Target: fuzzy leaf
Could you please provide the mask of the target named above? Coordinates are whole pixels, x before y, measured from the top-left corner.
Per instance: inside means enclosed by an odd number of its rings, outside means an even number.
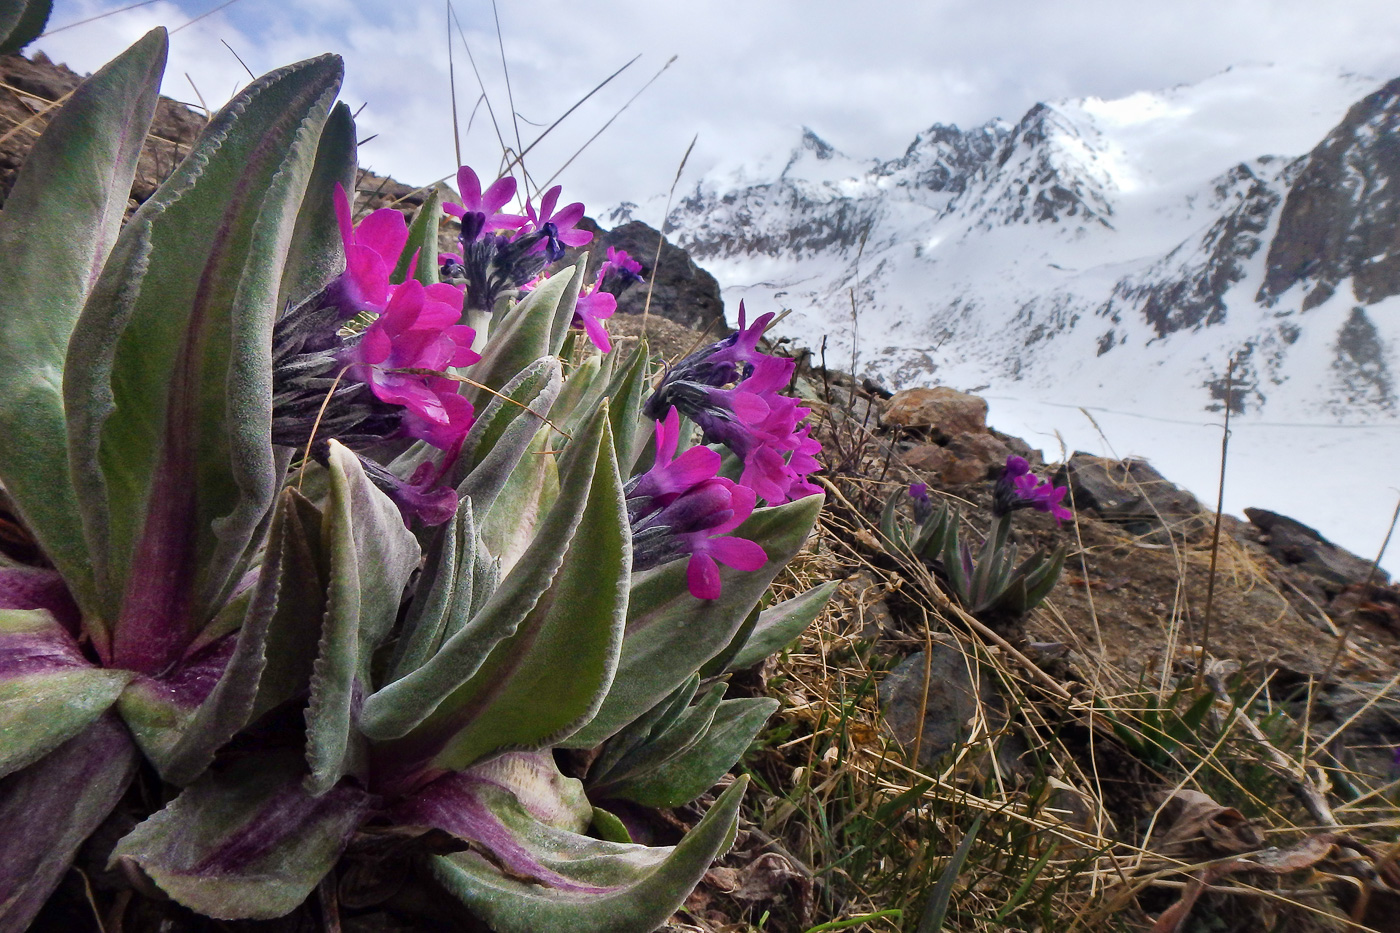
[[[32,148],[0,212],[0,344],[0,436],[0,481],[48,556],[65,576],[77,600],[91,613],[97,608],[90,557],[68,460],[67,429],[62,389],[66,349],[80,312],[116,238],[127,203],[140,150],[156,104],[168,47],[164,29],[154,30],[78,87]]]
[[[93,721],[86,729],[25,770],[0,779],[0,824],[6,828],[0,835],[0,932],[17,933],[24,931],[67,871],[79,847],[106,818],[124,793],[137,769],[138,755],[128,733],[113,713]]]
[[[597,790],[597,795],[625,799],[650,807],[671,808],[689,803],[714,786],[724,774],[737,763],[779,704],[772,697],[731,699],[720,705],[707,729],[699,739],[675,754]]]
[[[559,272],[542,282],[501,318],[498,326],[494,328],[481,360],[472,367],[473,379],[497,391],[537,359],[556,355],[558,348],[551,341],[551,329],[555,320],[566,312],[571,318],[581,282],[581,266],[576,266]],[[482,390],[476,390],[473,401],[479,408],[489,404],[490,394]]]
[[[468,615],[471,606],[476,552],[476,534],[471,499],[464,498],[459,501],[458,510],[434,539],[414,587],[414,596],[403,622],[390,667],[389,683],[419,668],[441,648],[452,615]]]
[[[498,560],[500,573],[508,574],[535,538],[545,516],[550,512],[560,493],[560,479],[556,459],[549,453],[551,433],[546,427],[538,431],[521,460],[510,473],[504,485],[492,498],[491,508],[486,514],[480,530],[480,538],[484,548]]]
[[[271,444],[271,362],[268,354],[283,265],[324,122],[343,73],[339,57],[325,56],[275,71],[250,85],[213,118],[187,158],[127,223],[72,334],[64,391],[69,420],[70,454],[95,570],[113,628],[110,657],[116,665],[153,675],[170,667],[223,604],[251,556],[250,550],[273,505],[281,479]]]
[[[13,0],[0,9],[0,55],[8,55],[18,52],[43,33],[52,9],[52,0]]]
[[[735,837],[738,809],[748,778],[740,778],[718,799],[698,825],[674,848],[650,847],[592,839],[549,827],[532,819],[527,811],[504,791],[480,795],[487,811],[500,828],[500,848],[486,847],[512,871],[509,876],[476,852],[434,857],[432,870],[438,881],[499,933],[536,933],[550,929],[578,933],[650,933],[663,923],[684,901],[717,856],[727,850]],[[522,879],[516,865],[538,866],[523,878],[563,877],[566,883]],[[502,859],[501,849],[507,849],[509,861]]]
[[[485,515],[540,431],[560,391],[562,370],[558,360],[551,357],[536,360],[503,387],[499,396],[493,396],[473,426],[463,445],[457,489],[459,497],[471,497],[478,515]]]
[[[130,672],[95,667],[84,657],[72,635],[47,610],[6,610],[0,610],[0,738],[0,777],[25,768],[80,733],[114,704],[131,676]]]
[[[593,714],[612,680],[627,606],[630,535],[606,415],[603,411],[577,443],[592,451],[588,470],[569,477],[529,549],[476,618],[446,642],[434,658],[417,671],[384,688],[365,702],[362,728],[369,737],[385,741],[375,755],[410,774],[430,761],[433,768],[462,769],[494,751],[512,748],[538,748],[574,731]]]
[[[621,657],[613,687],[595,718],[583,729],[563,743],[569,747],[593,747],[652,707],[727,646],[776,575],[803,546],[823,503],[822,496],[811,496],[777,507],[758,510],[732,534],[758,542],[768,555],[768,561],[759,571],[743,572],[721,567],[722,595],[716,600],[699,600],[689,594],[684,560],[638,575],[634,581]]]
[[[688,751],[704,737],[711,725],[723,699],[728,684],[715,683],[699,703],[680,711],[680,715],[666,723],[657,725],[645,741],[637,745],[627,754],[606,769],[594,768],[589,775],[589,789],[592,796],[599,799],[621,796],[613,792],[616,788],[655,769],[669,760]]]
[[[277,307],[279,314],[313,294],[330,282],[344,267],[344,253],[334,206],[334,192],[337,181],[347,191],[354,191],[356,171],[356,148],[355,125],[348,106],[342,102],[335,105],[322,129],[310,178],[299,211],[283,271]]]
[[[760,613],[753,631],[724,669],[733,673],[752,667],[770,655],[782,650],[799,637],[824,609],[830,597],[839,585],[841,581],[830,581],[793,598],[779,603]]]
[[[387,637],[396,619],[404,587],[418,564],[420,553],[416,539],[404,525],[396,505],[367,479],[355,454],[332,440],[329,457],[330,493],[320,535],[329,582],[326,612],[307,712],[307,759],[312,772],[307,785],[311,793],[325,793],[347,773],[359,773],[363,766],[354,721],[363,695],[372,688],[370,666],[373,653]]]
[[[129,862],[140,868],[156,885],[182,905],[216,919],[271,919],[295,910],[333,866],[356,828],[369,812],[374,799],[350,783],[343,783],[317,797],[304,789],[302,764],[296,755],[247,757],[224,771],[210,771],[122,839],[112,853],[112,863]]]

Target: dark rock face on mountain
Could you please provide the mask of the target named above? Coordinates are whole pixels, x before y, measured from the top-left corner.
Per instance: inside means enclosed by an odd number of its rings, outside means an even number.
[[[618,313],[641,315],[646,307],[649,286],[652,293],[649,313],[719,337],[729,333],[718,283],[712,275],[698,266],[685,251],[663,239],[659,259],[657,253],[658,231],[639,221],[631,221],[606,232],[589,219],[579,226],[594,231],[595,238],[588,248],[590,276],[605,261],[608,248],[624,250],[642,265],[644,282],[627,289],[618,300]],[[577,261],[571,254],[564,262]]]
[[[1366,306],[1400,293],[1400,79],[1396,79],[1354,105],[1340,124],[1307,156],[1307,163],[1289,193],[1268,256],[1268,270],[1258,300],[1270,303],[1298,283],[1308,290],[1301,309],[1305,311],[1324,303],[1344,279],[1351,278],[1355,299]]]
[[[1263,236],[1273,214],[1280,204],[1278,158],[1265,156],[1252,165],[1242,163],[1215,181],[1214,195],[1222,214],[1197,241],[1180,244],[1143,276],[1122,280],[1115,286],[1113,297],[1099,313],[1121,323],[1122,305],[1130,305],[1160,338],[1178,331],[1224,322],[1226,310],[1224,295],[1230,287],[1246,278],[1246,264],[1264,244]]]
[[[896,186],[917,187],[939,192],[963,193],[974,172],[998,153],[1010,132],[1006,125],[998,121],[992,121],[971,130],[962,131],[955,125],[936,124],[917,135],[902,157],[882,163],[874,170],[878,176],[894,178]]]

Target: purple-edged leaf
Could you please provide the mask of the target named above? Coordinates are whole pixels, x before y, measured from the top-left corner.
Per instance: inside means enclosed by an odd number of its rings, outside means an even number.
[[[46,609],[73,635],[78,635],[81,623],[81,611],[73,599],[61,575],[56,571],[44,568],[18,566],[14,567],[0,567],[0,609]]]
[[[267,919],[282,916],[296,908],[333,866],[352,835],[371,810],[374,798],[347,782],[315,797],[303,788],[304,766],[297,755],[246,757],[224,771],[210,771],[118,842],[111,861],[133,863],[167,894],[186,907],[217,919]]]
[[[297,304],[329,283],[344,267],[344,255],[334,203],[335,184],[339,183],[347,191],[354,191],[356,171],[356,129],[349,109],[342,101],[332,109],[320,136],[313,168],[301,206],[283,272],[277,307],[281,311]]]
[[[618,843],[589,838],[541,823],[514,797],[502,789],[479,786],[475,794],[484,809],[473,812],[476,850],[432,859],[433,872],[438,881],[499,933],[534,933],[557,930],[572,933],[652,933],[682,904],[716,857],[728,849],[734,839],[738,810],[748,778],[740,778],[718,799],[698,825],[673,848]]]
[[[71,634],[46,610],[0,610],[0,775],[6,775],[29,765],[81,732],[115,703],[131,676],[130,672],[99,669],[84,658]]]
[[[341,60],[327,55],[278,70],[253,83],[214,116],[187,158],[124,227],[74,330],[64,388],[74,477],[112,640],[107,656],[116,665],[155,676],[175,663],[228,598],[229,590],[242,574],[277,495],[281,477],[271,443],[271,336],[284,264],[324,121],[341,79]]]
[[[591,747],[598,744],[653,707],[710,659],[724,650],[776,575],[803,546],[823,504],[822,496],[811,496],[773,508],[759,509],[732,534],[760,543],[769,559],[758,571],[744,572],[725,567],[720,569],[723,591],[717,600],[698,600],[688,592],[685,561],[679,561],[638,575],[634,580],[622,653],[613,687],[595,718],[582,730],[562,743],[570,747]]]
[[[559,497],[529,550],[472,622],[447,641],[435,657],[417,671],[384,688],[366,703],[362,727],[367,735],[392,739],[375,748],[375,763],[411,778],[419,766],[458,771],[499,750],[543,747],[573,732],[591,717],[612,679],[626,612],[631,551],[623,493],[604,409],[585,434],[575,438],[580,468],[566,478]],[[481,646],[492,645],[483,657]]]
[[[167,48],[164,30],[154,30],[76,89],[32,148],[0,212],[0,368],[0,437],[0,480],[44,550],[68,580],[77,599],[91,610],[96,607],[90,560],[69,465],[62,385],[66,347],[77,319],[117,235],[130,192],[138,157],[156,104]]]
[[[249,721],[265,662],[266,639],[277,605],[286,547],[286,515],[290,493],[285,495],[274,517],[266,551],[256,582],[233,604],[243,607],[242,624],[235,633],[224,636],[158,679],[139,675],[122,694],[118,708],[144,753],[167,782],[182,785],[194,780],[211,763],[215,752]]]
[[[365,693],[371,688],[370,665],[373,653],[387,637],[395,621],[405,585],[420,561],[420,548],[413,534],[405,527],[396,505],[367,479],[355,454],[336,442],[331,442],[329,460],[330,492],[320,535],[329,577],[327,607],[311,687],[311,698],[307,713],[307,759],[312,770],[307,787],[314,793],[326,792],[347,773],[363,774],[364,763],[360,737],[354,726]]]
[[[114,714],[102,717],[37,763],[0,781],[0,907],[0,933],[23,932],[66,872],[79,846],[111,812],[136,771],[138,755],[128,733]]]
[[[592,818],[592,808],[581,782],[561,774],[549,751],[539,752],[509,752],[461,772],[450,772],[394,806],[387,815],[390,822],[400,825],[417,825],[442,829],[467,841],[478,842],[477,831],[488,835],[499,833],[499,818],[483,814],[482,794],[495,798],[495,791],[505,791],[535,820],[550,827],[576,833],[585,831]]]

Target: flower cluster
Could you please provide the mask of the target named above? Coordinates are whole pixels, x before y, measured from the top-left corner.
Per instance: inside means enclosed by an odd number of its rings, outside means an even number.
[[[538,211],[527,199],[525,216],[501,213],[501,209],[516,195],[516,180],[502,177],[482,192],[480,180],[472,169],[463,165],[457,175],[463,206],[447,205],[444,210],[461,221],[460,253],[441,253],[441,279],[464,288],[467,309],[491,313],[500,298],[536,279],[548,264],[563,258],[565,247],[585,245],[592,241],[593,233],[575,228],[584,215],[584,205],[577,201],[555,210],[562,188],[558,185],[543,193]]]
[[[705,442],[724,444],[743,464],[740,481],[772,506],[821,491],[806,478],[821,467],[815,457],[822,447],[811,435],[811,425],[802,423],[811,412],[793,398],[779,394],[792,378],[795,361],[765,354],[757,349],[758,342],[774,315],[769,312],[747,326],[742,302],[739,313],[739,331],[689,356],[669,370],[643,410],[650,418],[659,419],[672,405],[702,428]]]
[[[604,353],[610,352],[612,344],[603,322],[616,312],[617,299],[631,285],[642,281],[640,263],[630,257],[626,251],[608,247],[606,261],[599,267],[594,283],[584,286],[577,301],[572,326],[583,330],[594,346]]]
[[[1073,514],[1069,509],[1060,504],[1067,492],[1067,487],[1056,487],[1048,481],[1039,479],[1030,472],[1029,463],[1023,458],[1015,455],[1008,457],[1003,473],[994,490],[993,513],[998,516],[1005,515],[1017,509],[1030,508],[1051,514],[1058,521],[1073,520]]]
[[[706,446],[691,447],[676,457],[680,429],[678,412],[673,407],[655,427],[656,460],[651,470],[632,479],[625,488],[628,514],[633,533],[633,571],[645,570],[688,556],[687,579],[691,594],[700,599],[716,599],[721,593],[718,562],[743,571],[755,571],[767,562],[763,547],[749,540],[726,536],[750,517],[757,500],[752,489],[718,475],[721,465],[721,455]]]
[[[472,348],[476,331],[461,323],[463,298],[460,288],[442,283],[425,286],[413,277],[416,255],[404,283],[391,283],[391,275],[409,239],[404,216],[391,208],[374,211],[355,227],[348,198],[338,184],[334,200],[347,268],[322,291],[286,314],[274,330],[274,442],[322,456],[325,446],[313,440],[333,437],[348,445],[362,447],[398,437],[418,438],[445,453],[439,464],[423,464],[407,483],[382,468],[370,471],[371,478],[398,502],[407,520],[414,515],[431,524],[447,520],[455,510],[455,494],[439,483],[455,458],[475,416],[471,403],[460,394],[457,381],[435,373],[475,363],[480,357]],[[486,192],[488,204],[500,193]],[[477,192],[476,207],[484,200]]]

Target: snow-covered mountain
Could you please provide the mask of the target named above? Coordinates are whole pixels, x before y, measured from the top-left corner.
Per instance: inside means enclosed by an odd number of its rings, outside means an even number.
[[[742,298],[755,310],[792,309],[778,331],[825,353],[832,364],[877,377],[893,388],[935,383],[980,390],[1009,413],[1035,405],[1098,407],[1143,421],[1130,443],[1162,465],[1164,448],[1179,446],[1163,424],[1210,422],[1224,405],[1226,363],[1235,360],[1233,401],[1240,425],[1312,425],[1312,434],[1282,434],[1259,462],[1274,463],[1280,446],[1343,448],[1365,434],[1325,430],[1330,425],[1369,426],[1362,448],[1380,457],[1392,485],[1400,476],[1400,238],[1400,83],[1272,66],[1231,68],[1200,83],[1108,101],[1092,98],[1037,104],[1014,125],[997,119],[970,130],[935,123],[895,159],[852,158],[807,129],[787,159],[704,179],[669,215],[671,235],[720,281],[731,315]],[[1215,466],[1201,467],[1194,486],[1208,494]]]

